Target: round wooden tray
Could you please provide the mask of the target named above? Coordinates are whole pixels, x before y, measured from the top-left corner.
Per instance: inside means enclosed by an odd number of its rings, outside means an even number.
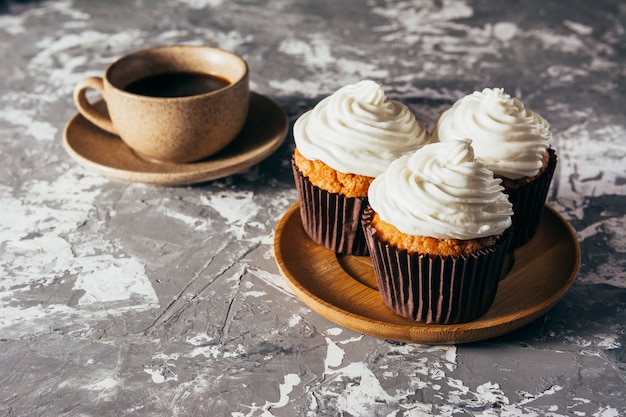
[[[472,322],[453,325],[427,325],[398,316],[384,305],[378,293],[373,269],[369,257],[361,257],[337,255],[313,242],[304,231],[301,221],[298,202],[287,210],[276,227],[274,247],[277,264],[290,287],[299,298],[314,311],[333,322],[356,331],[389,340],[430,344],[454,344],[483,340],[499,336],[520,328],[545,314],[564,296],[576,277],[580,263],[580,249],[575,235],[570,225],[552,208],[545,206],[539,230],[531,241],[514,252],[513,266],[509,273],[500,283],[494,304],[484,316]]]

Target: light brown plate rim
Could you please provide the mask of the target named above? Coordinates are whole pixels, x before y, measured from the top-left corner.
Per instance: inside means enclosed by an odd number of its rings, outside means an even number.
[[[548,205],[544,206],[544,214],[563,231],[559,239],[563,239],[568,246],[571,268],[561,273],[559,279],[563,281],[562,285],[552,293],[539,300],[530,307],[516,310],[514,305],[509,313],[490,317],[488,311],[484,318],[480,318],[472,322],[452,325],[429,325],[399,318],[389,309],[389,314],[394,320],[378,320],[336,306],[318,294],[311,292],[306,285],[307,279],[317,279],[313,276],[297,276],[290,271],[289,265],[294,262],[308,262],[310,258],[304,252],[298,260],[286,258],[280,245],[288,243],[290,246],[297,245],[306,252],[306,245],[315,245],[302,230],[302,236],[294,236],[293,227],[289,228],[285,227],[289,221],[301,225],[298,203],[294,203],[284,214],[277,224],[274,240],[274,250],[277,264],[284,278],[297,297],[315,312],[337,324],[362,333],[389,340],[428,344],[452,344],[473,342],[497,337],[518,329],[530,323],[543,315],[556,305],[565,295],[575,280],[580,266],[580,248],[574,231],[567,221],[555,210]],[[504,291],[506,286],[511,285],[508,276],[500,284],[498,292]],[[327,251],[326,256],[329,262],[336,258],[334,252],[321,248],[315,249]],[[334,278],[355,280],[346,274],[339,274]],[[534,239],[524,246],[542,245]],[[375,290],[370,290],[376,292],[374,296],[380,299],[380,305],[385,306]],[[546,276],[545,279],[552,279],[558,283],[554,277]],[[515,252],[525,250],[523,246]],[[516,270],[515,264],[510,274]],[[404,323],[396,323],[400,319]]]
[[[103,131],[91,124],[79,113],[75,113],[65,126],[63,133],[63,145],[67,152],[78,164],[109,178],[126,181],[158,185],[185,185],[199,183],[222,178],[245,170],[260,162],[279,148],[286,138],[288,127],[288,118],[279,105],[266,96],[251,91],[250,110],[246,124],[236,139],[225,150],[214,156],[199,162],[184,164],[161,164],[141,159],[116,136]],[[251,140],[258,142],[253,149],[240,148]],[[261,123],[271,128],[255,129]],[[96,144],[104,149],[94,152]],[[95,105],[103,105],[102,100],[98,100]],[[109,157],[108,151],[112,151],[115,156]],[[89,152],[85,152],[84,147],[90,147]]]

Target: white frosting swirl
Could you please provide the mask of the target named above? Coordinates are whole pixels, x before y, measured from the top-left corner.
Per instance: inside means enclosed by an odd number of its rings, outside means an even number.
[[[416,236],[427,236],[439,239],[455,239],[466,240],[490,236],[499,235],[511,225],[512,207],[500,184],[501,180],[494,177],[492,172],[481,163],[475,159],[470,139],[435,143],[426,145],[411,155],[406,155],[391,163],[387,170],[373,181],[369,189],[369,203],[383,221],[391,224],[404,233]]]
[[[500,88],[485,88],[481,92],[477,91],[460,99],[449,109],[441,115],[433,135],[440,141],[444,141],[468,138],[472,140],[472,144],[477,158],[488,166],[498,176],[514,179],[535,176],[543,165],[541,161],[552,135],[550,131],[548,122],[536,113],[524,107],[522,102],[508,95]]]
[[[429,140],[429,135],[423,125],[418,122],[407,106],[397,101],[388,100],[381,86],[375,82],[368,79],[342,87],[319,103],[311,110],[301,116],[294,125],[294,139],[299,152],[309,160],[320,160],[336,170],[342,172],[374,177],[382,173],[391,161],[406,153],[415,151]]]

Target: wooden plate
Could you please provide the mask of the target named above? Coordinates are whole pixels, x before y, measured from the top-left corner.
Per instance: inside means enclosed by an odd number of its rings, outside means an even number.
[[[454,325],[426,325],[396,315],[384,305],[378,293],[373,269],[369,257],[358,257],[338,255],[314,243],[303,230],[297,203],[288,209],[276,227],[274,247],[277,264],[290,287],[305,304],[322,316],[338,324],[359,332],[390,340],[431,344],[443,344],[464,343],[492,338],[518,329],[540,317],[553,307],[565,294],[575,279],[580,263],[580,249],[575,235],[570,225],[552,208],[545,206],[539,230],[533,239],[514,253],[514,264],[509,273],[500,283],[494,304],[484,316],[472,322]]]
[[[250,100],[250,111],[243,129],[234,141],[220,153],[199,162],[184,164],[160,164],[140,159],[119,137],[110,134],[96,127],[77,113],[67,124],[64,131],[64,147],[76,162],[105,176],[121,180],[161,185],[178,185],[198,183],[221,178],[244,170],[260,162],[276,150],[285,139],[288,127],[288,119],[280,107],[267,97],[252,92]],[[95,104],[105,107],[102,100]]]

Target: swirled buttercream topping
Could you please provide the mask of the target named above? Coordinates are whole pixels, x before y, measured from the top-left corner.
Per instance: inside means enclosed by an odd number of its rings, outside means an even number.
[[[320,102],[311,110],[301,116],[294,125],[294,138],[297,148],[304,157],[311,160],[320,160],[339,172],[376,177],[395,159],[406,153],[413,152],[428,141],[430,136],[422,124],[417,121],[407,106],[397,101],[388,100],[381,86],[373,81],[365,80],[341,88]]]
[[[548,122],[536,113],[524,107],[523,103],[507,94],[500,88],[487,88],[466,96],[454,103],[452,107],[443,113],[439,119],[433,136],[440,141],[454,140],[468,138],[472,140],[472,144],[477,158],[488,166],[498,176],[514,179],[536,176],[542,165],[542,157],[546,150],[552,135],[550,131]]]
[[[429,144],[412,154],[404,156],[392,162],[385,172],[376,178],[370,186],[368,195],[370,204],[382,220],[394,226],[403,233],[415,236],[427,236],[439,239],[455,239],[466,240],[499,235],[511,225],[512,207],[500,184],[501,180],[494,177],[492,171],[475,159],[470,139]]]

